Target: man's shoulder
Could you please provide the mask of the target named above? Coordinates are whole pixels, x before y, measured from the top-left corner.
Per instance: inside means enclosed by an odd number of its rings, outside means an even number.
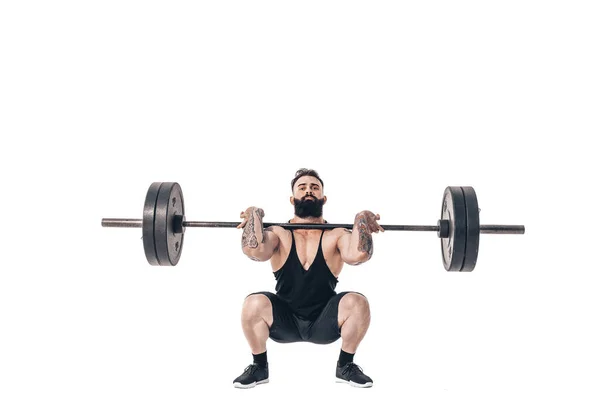
[[[279,237],[281,237],[288,234],[286,229],[280,226],[276,225],[272,225],[267,227],[263,230],[271,232],[278,236]]]
[[[335,228],[331,230],[331,235],[334,236],[338,237],[338,238],[344,235],[351,234],[352,232],[352,230],[345,228]]]

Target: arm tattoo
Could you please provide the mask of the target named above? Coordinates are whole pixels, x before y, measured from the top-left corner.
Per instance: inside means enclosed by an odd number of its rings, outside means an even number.
[[[370,257],[373,253],[373,243],[371,234],[368,228],[367,222],[365,216],[361,215],[356,219],[355,224],[359,233],[359,238],[358,249],[359,251],[368,253]]]
[[[255,224],[257,223],[262,226],[262,216],[265,214],[259,209],[256,213],[258,217],[255,219],[254,210],[250,215],[247,224],[245,225],[242,237],[242,248],[247,246],[251,248],[257,248],[259,244],[258,239],[255,232]],[[263,234],[262,242],[264,242],[264,232]]]

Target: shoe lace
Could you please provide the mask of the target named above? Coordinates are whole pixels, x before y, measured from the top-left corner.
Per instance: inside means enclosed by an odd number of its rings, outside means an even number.
[[[253,374],[259,368],[258,364],[253,363],[253,364],[248,365],[244,370],[244,373]]]
[[[362,368],[356,364],[352,362],[348,362],[342,369],[342,374],[346,375],[346,374],[350,375],[354,375],[354,374],[359,372],[362,373]]]

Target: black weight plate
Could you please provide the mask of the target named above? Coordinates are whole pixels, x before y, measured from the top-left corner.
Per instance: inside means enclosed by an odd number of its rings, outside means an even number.
[[[156,253],[154,231],[154,226],[156,202],[161,184],[161,182],[154,182],[149,186],[144,204],[142,225],[143,237],[143,245],[147,261],[152,265],[159,265],[158,257]]]
[[[184,216],[184,204],[182,192],[180,185],[174,182],[164,182],[161,186],[157,197],[154,224],[154,234],[156,253],[158,259],[159,265],[168,265],[175,266],[178,262],[182,251],[184,232],[176,233],[174,227],[174,215]]]
[[[462,188],[465,203],[466,217],[466,248],[463,266],[461,270],[463,272],[471,272],[475,267],[477,259],[480,233],[479,208],[476,194],[473,187],[463,186]]]
[[[447,187],[444,192],[441,216],[441,220],[449,220],[449,234],[448,238],[441,238],[441,247],[444,267],[448,271],[460,271],[463,266],[466,251],[467,221],[465,209],[464,195],[460,187]]]

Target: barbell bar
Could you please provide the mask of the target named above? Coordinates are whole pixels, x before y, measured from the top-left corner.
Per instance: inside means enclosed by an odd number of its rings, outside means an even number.
[[[288,223],[279,223],[263,222],[263,227],[276,226],[291,230],[298,229],[327,229],[342,228],[353,229],[354,224],[310,224]],[[524,234],[524,227],[521,225],[480,225],[480,233],[485,234]],[[112,218],[102,218],[102,227],[127,228],[141,228],[143,225],[143,219]],[[208,228],[236,228],[241,222],[203,221],[182,221],[183,227]],[[385,231],[431,231],[440,232],[440,226],[428,225],[389,225],[379,224]]]
[[[200,221],[187,221],[185,217],[183,196],[181,186],[176,182],[153,182],[149,188],[144,202],[143,219],[119,218],[102,218],[102,227],[125,228],[142,228],[144,249],[147,260],[151,265],[177,265],[181,255],[185,230],[189,227],[214,228],[236,228],[240,222]],[[437,225],[379,225],[386,231],[435,231],[441,240],[443,264],[447,271],[473,272],[477,259],[480,234],[525,234],[524,225],[479,225],[479,208],[475,190],[469,186],[449,186],[444,190],[441,215]],[[262,222],[264,228],[275,225],[287,229],[329,229],[340,228],[353,229],[354,224],[307,224]]]

